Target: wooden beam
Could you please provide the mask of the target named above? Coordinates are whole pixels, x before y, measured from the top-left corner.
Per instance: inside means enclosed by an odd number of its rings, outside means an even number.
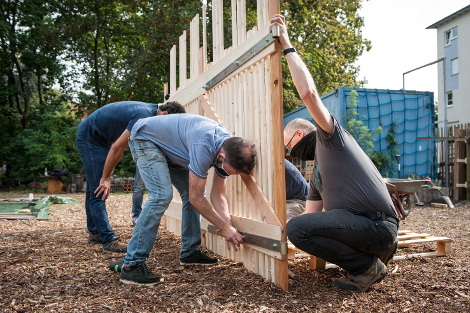
[[[212,106],[208,100],[206,94],[202,95],[203,96],[198,97],[198,102],[200,106],[204,111],[207,117],[217,122],[223,126],[223,124]]]
[[[283,225],[277,214],[273,209],[271,205],[261,189],[258,184],[255,178],[251,175],[245,175],[240,175],[252,197],[255,202],[256,206],[260,212],[266,223],[279,226]],[[285,239],[281,239],[284,241],[287,241],[287,236],[285,236]],[[285,195],[285,189],[283,193]],[[284,214],[285,217],[285,211]]]
[[[284,155],[283,136],[283,98],[282,94],[283,90],[282,83],[282,49],[279,42],[276,40],[275,45],[277,52],[271,55],[271,89],[272,93],[271,106],[273,125],[272,132],[273,144],[272,148],[274,176],[272,181],[276,182],[274,186],[274,206],[276,215],[285,229],[286,223],[286,196]],[[287,258],[284,260],[276,260],[276,273],[277,277],[276,282],[279,287],[286,291],[288,290],[288,269]],[[269,9],[268,14],[270,18],[276,14],[280,14],[280,0],[271,0],[269,3]],[[284,241],[287,241],[287,236],[284,232]]]
[[[277,240],[282,240],[283,232],[284,232],[282,226],[278,226],[247,218],[231,215],[231,219],[234,227],[238,229],[239,231],[255,235],[269,238]]]

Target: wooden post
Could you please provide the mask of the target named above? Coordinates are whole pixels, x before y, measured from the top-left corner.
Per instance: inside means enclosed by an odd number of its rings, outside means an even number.
[[[61,193],[62,191],[62,182],[59,178],[55,177],[49,177],[48,180],[48,193]]]
[[[310,258],[309,262],[310,264],[310,269],[314,270],[318,270],[325,269],[326,265],[326,261],[320,258],[314,257],[316,256],[311,255]]]
[[[274,192],[274,209],[284,228],[282,238],[283,241],[287,241],[287,236],[285,231],[286,221],[286,206],[284,153],[283,138],[283,120],[282,79],[282,51],[279,41],[275,42],[277,52],[271,55],[271,82],[272,94],[271,107],[273,123],[273,145],[272,149],[273,153],[273,163],[274,175],[273,179],[275,183]],[[277,285],[287,292],[288,288],[288,276],[287,257],[282,260],[276,259],[276,265]],[[269,16],[271,17],[276,14],[280,13],[280,0],[273,0],[269,2]]]

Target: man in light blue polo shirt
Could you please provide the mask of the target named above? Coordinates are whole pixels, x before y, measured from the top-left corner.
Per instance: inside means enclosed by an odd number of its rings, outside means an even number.
[[[132,237],[129,242],[127,252],[121,272],[121,282],[128,284],[153,285],[161,281],[161,277],[149,271],[145,264],[152,250],[157,234],[161,218],[172,199],[172,183],[179,192],[183,201],[182,238],[184,243],[180,252],[180,264],[185,265],[211,265],[217,263],[217,259],[207,256],[198,249],[201,242],[200,231],[200,213],[220,230],[225,239],[228,248],[232,247],[236,250],[244,239],[232,225],[228,208],[227,197],[225,193],[225,178],[230,175],[249,175],[255,166],[256,152],[252,143],[239,137],[231,137],[230,133],[221,125],[205,117],[190,114],[171,115],[150,117],[137,122],[132,129],[129,144],[133,157],[136,162],[145,185],[149,192],[149,197],[137,221]],[[211,166],[215,169],[211,194],[212,207],[204,195],[206,180]]]

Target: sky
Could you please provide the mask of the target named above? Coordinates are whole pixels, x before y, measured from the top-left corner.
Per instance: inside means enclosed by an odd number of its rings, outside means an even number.
[[[360,68],[359,78],[366,78],[369,82],[363,87],[370,88],[398,90],[403,88],[403,73],[437,60],[437,29],[425,29],[429,26],[470,4],[470,0],[371,0],[363,2],[363,7],[358,14],[364,18],[363,37],[372,41],[372,49],[368,52],[364,52],[356,63]],[[434,99],[437,100],[438,81],[437,76],[438,72],[436,64],[405,75],[405,90],[430,91],[435,93]]]

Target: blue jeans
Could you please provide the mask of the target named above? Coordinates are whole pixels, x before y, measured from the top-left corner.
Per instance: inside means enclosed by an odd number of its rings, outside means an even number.
[[[189,203],[189,173],[187,169],[182,168],[169,165],[165,154],[160,150],[158,146],[150,141],[144,140],[136,140],[132,135],[129,140],[129,145],[134,160],[137,164],[143,181],[148,191],[148,198],[137,221],[127,249],[127,255],[124,259],[125,266],[129,267],[133,266],[137,263],[146,262],[152,250],[158,231],[161,218],[171,202],[173,193],[172,182],[180,193],[183,201],[182,228],[182,246],[180,252],[180,257],[183,258],[198,250],[201,242],[200,225],[200,215]]]
[[[374,254],[380,252],[388,250],[395,241],[398,233],[398,225],[392,222],[373,220],[363,216],[353,214],[346,210],[335,209],[335,210],[301,215],[293,218],[287,223],[287,233],[288,237],[293,244],[300,249],[310,254],[323,259],[331,263],[338,265],[353,275],[358,275],[367,271],[373,263],[375,258]]]
[[[86,196],[85,205],[88,231],[93,234],[98,233],[104,246],[113,240],[117,238],[109,223],[105,201],[96,196],[94,192],[99,185],[102,175],[105,163],[110,147],[108,146],[102,146],[88,142],[76,136],[76,145],[82,160],[86,176]]]
[[[133,204],[132,209],[132,217],[136,219],[138,218],[142,210],[142,206],[145,187],[145,185],[140,174],[138,167],[136,165],[136,169],[134,187],[132,201]]]

